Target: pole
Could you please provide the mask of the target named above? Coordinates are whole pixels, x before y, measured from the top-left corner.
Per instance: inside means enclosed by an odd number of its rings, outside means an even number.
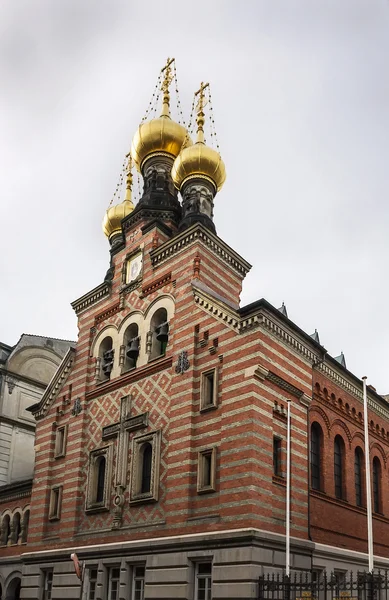
[[[369,573],[372,573],[374,568],[373,547],[373,537],[372,514],[371,484],[370,465],[369,441],[368,426],[368,417],[367,396],[366,381],[367,377],[366,376],[362,378],[363,382],[364,415],[364,427],[365,449],[365,463],[366,485],[367,522],[368,536],[368,549]]]
[[[288,578],[290,575],[290,449],[291,425],[290,402],[288,399],[287,408],[287,466],[286,489],[286,566],[285,573]]]

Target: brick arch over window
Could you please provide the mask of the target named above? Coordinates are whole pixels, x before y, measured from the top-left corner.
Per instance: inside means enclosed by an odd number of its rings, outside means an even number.
[[[344,431],[347,438],[348,439],[350,448],[351,448],[352,436],[349,429],[345,423],[341,420],[340,419],[336,419],[332,422],[331,427],[331,432],[332,430],[333,432],[334,426],[340,426]],[[341,435],[342,439],[344,438]],[[343,442],[344,444],[344,439]]]
[[[364,446],[364,435],[360,432],[358,431],[354,433],[352,437],[352,442],[359,444],[362,444],[363,448]]]
[[[2,546],[6,546],[10,540],[11,532],[11,521],[12,517],[11,512],[7,510],[2,514],[1,519],[0,526],[1,524],[0,537],[0,545]]]
[[[381,454],[380,459],[382,459],[382,460],[386,469],[387,457],[382,447],[379,443],[375,442],[372,445],[371,443],[370,449],[371,451],[376,450]]]
[[[312,417],[312,423],[315,417],[313,413],[315,413],[319,414],[322,418],[327,430],[327,434],[329,438],[331,431],[331,427],[329,419],[326,413],[321,407],[315,406],[311,406],[309,410]]]

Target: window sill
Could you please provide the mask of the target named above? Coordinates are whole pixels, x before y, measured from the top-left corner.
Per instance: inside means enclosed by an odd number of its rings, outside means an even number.
[[[216,405],[218,404],[211,404],[202,407],[199,412],[202,414],[210,411],[216,410],[218,406]]]
[[[272,478],[273,483],[286,487],[286,480],[283,476],[273,475]]]
[[[167,353],[154,357],[149,359],[147,364],[149,364],[158,361],[158,360],[166,358]]]
[[[51,522],[58,521],[60,520],[60,516],[56,515],[54,516],[49,516],[48,520]]]
[[[85,510],[86,513],[89,514],[97,513],[101,512],[105,512],[109,511],[109,507],[104,504],[105,505],[99,504],[100,505],[96,505],[90,504]]]
[[[151,503],[156,502],[159,500],[157,498],[152,495],[148,494],[148,495],[144,494],[142,495],[137,495],[129,500],[129,505],[134,505],[144,503]]]
[[[202,488],[200,488],[196,489],[198,494],[202,494],[215,493],[216,491],[216,489],[214,487],[210,486]]]

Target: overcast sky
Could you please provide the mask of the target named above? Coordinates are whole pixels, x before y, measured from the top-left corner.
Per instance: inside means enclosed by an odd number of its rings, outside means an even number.
[[[317,328],[323,345],[335,356],[344,351],[348,368],[360,377],[366,374],[379,393],[389,393],[388,242],[389,208],[388,164],[389,160],[389,2],[385,0],[303,0],[187,1],[49,0],[3,0],[0,5],[0,168],[1,237],[0,242],[0,340],[14,345],[22,332],[76,339],[78,323],[69,303],[100,283],[109,265],[109,246],[100,224],[113,193],[124,156],[148,104],[159,70],[169,55],[176,58],[183,111],[189,114],[193,93],[201,80],[211,81],[215,119],[221,151],[227,170],[227,180],[214,205],[217,234],[254,266],[243,286],[242,305],[264,297],[277,307],[284,301],[291,319],[310,334]]]

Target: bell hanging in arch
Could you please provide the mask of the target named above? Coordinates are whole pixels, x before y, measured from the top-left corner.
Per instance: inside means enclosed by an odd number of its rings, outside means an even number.
[[[156,329],[157,334],[156,338],[159,342],[164,343],[168,341],[169,325],[168,321],[161,323]]]
[[[135,360],[138,358],[139,354],[139,337],[135,337],[130,340],[127,346],[126,356],[131,359]]]

